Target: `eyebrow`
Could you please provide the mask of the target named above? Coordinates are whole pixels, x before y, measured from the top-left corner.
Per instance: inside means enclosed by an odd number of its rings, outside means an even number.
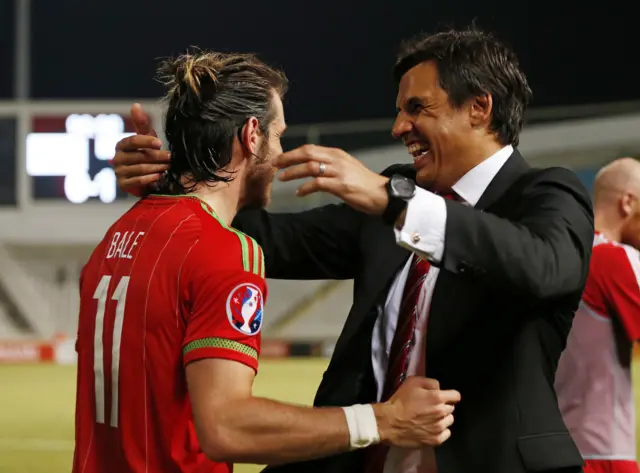
[[[427,99],[414,96],[411,97],[405,101],[403,108],[409,108],[416,105],[423,105],[423,102]],[[396,112],[400,112],[401,111],[401,107],[396,107]]]

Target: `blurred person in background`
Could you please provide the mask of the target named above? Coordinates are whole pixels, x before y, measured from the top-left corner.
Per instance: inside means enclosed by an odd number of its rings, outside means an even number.
[[[255,238],[264,248],[267,277],[287,279],[355,279],[354,302],[314,401],[318,407],[384,400],[408,374],[425,374],[462,393],[450,439],[437,449],[388,449],[376,447],[309,462],[269,468],[275,472],[340,473],[470,473],[580,472],[583,461],[563,422],[553,386],[555,370],[586,280],[594,233],[591,199],[575,174],[563,168],[532,170],[516,149],[531,92],[514,52],[489,35],[474,29],[421,36],[405,44],[393,71],[398,82],[397,115],[392,134],[405,143],[414,165],[394,165],[377,175],[343,150],[307,145],[280,156],[274,164],[285,169],[282,179],[312,178],[299,188],[299,196],[321,191],[332,193],[347,202],[292,214],[276,214],[257,209],[241,211],[232,224]],[[141,135],[127,138],[118,145],[114,163],[121,187],[134,193],[158,179],[170,158],[159,146],[144,114],[137,105],[133,111]]]
[[[229,227],[240,206],[266,206],[275,170],[270,160],[282,152],[280,137],[285,129],[282,100],[287,83],[283,74],[248,55],[197,52],[167,61],[159,71],[168,88],[165,131],[174,160],[154,193],[141,200],[111,227],[82,271],[78,343],[78,376],[76,418],[76,445],[73,471],[77,473],[178,472],[232,472],[232,462],[279,463],[355,450],[382,442],[405,448],[439,444],[447,438],[458,393],[438,391],[436,383],[416,376],[403,385],[388,402],[326,409],[293,406],[251,396],[257,368],[266,289],[262,252],[256,241]]]
[[[640,163],[633,158],[622,158],[607,165],[597,174],[594,187],[595,238],[588,279],[579,309],[576,314],[566,347],[560,359],[555,384],[563,417],[586,463],[585,473],[639,473],[636,457],[636,430],[634,400],[631,375],[632,348],[634,342],[640,338],[640,195]]]

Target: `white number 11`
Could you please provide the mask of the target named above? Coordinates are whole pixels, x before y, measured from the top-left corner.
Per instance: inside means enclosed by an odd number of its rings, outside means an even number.
[[[105,424],[105,384],[103,335],[105,312],[109,286],[111,279],[111,275],[103,275],[93,296],[98,301],[94,336],[94,378],[96,409],[96,422]],[[122,276],[113,294],[111,299],[117,301],[113,331],[113,338],[111,351],[112,355],[111,386],[111,411],[110,426],[118,427],[118,390],[120,355],[120,349],[127,290],[130,278],[129,276]]]

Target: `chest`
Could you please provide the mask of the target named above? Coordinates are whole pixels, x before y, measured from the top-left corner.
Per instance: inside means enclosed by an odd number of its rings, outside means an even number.
[[[421,289],[420,309],[429,313],[425,324],[427,356],[442,354],[458,343],[473,344],[478,342],[478,334],[492,333],[496,334],[507,327],[500,323],[500,317],[508,311],[510,298],[508,294],[499,294],[486,279],[469,274],[457,274],[431,266]],[[360,320],[383,317],[389,312],[389,308],[399,306],[409,271],[408,262],[413,253],[397,245],[393,229],[371,220],[363,229],[361,262],[363,263],[356,281],[354,304],[350,318]],[[496,206],[492,211],[500,216],[513,217],[518,210]]]

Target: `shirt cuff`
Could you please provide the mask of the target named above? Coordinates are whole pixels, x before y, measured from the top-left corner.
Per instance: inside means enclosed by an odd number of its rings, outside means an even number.
[[[404,224],[401,229],[394,228],[397,244],[414,252],[431,262],[438,263],[442,260],[444,249],[444,243],[446,227],[447,210],[445,200],[439,196],[423,189],[417,187],[416,194],[408,202]]]

